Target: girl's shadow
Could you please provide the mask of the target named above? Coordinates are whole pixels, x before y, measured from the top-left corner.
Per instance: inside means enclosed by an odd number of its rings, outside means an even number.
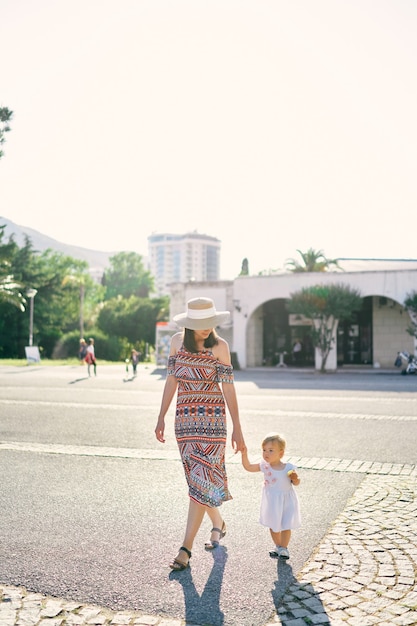
[[[220,609],[220,596],[224,572],[227,559],[227,550],[224,546],[220,546],[211,552],[213,559],[213,565],[201,596],[198,593],[192,578],[191,568],[178,572],[171,572],[169,576],[170,580],[177,580],[182,586],[184,595],[185,607],[185,621],[188,623],[209,625],[212,626],[223,626],[224,622],[224,615]]]
[[[292,567],[285,560],[279,559],[277,565],[277,580],[271,593],[277,614],[285,620],[295,619],[293,613],[294,609],[306,611],[311,615],[305,615],[306,619],[319,615],[326,615],[325,609],[319,597],[319,595],[310,583],[299,583],[293,573]],[[330,623],[330,621],[321,623]]]

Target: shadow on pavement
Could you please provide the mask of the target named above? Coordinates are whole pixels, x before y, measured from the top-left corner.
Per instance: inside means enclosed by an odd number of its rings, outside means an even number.
[[[152,369],[150,373],[154,376],[158,376],[161,378],[165,379],[167,375],[167,370],[165,367],[161,368],[155,367],[157,368]]]
[[[227,559],[227,550],[223,545],[211,553],[213,560],[213,565],[203,591],[200,596],[193,582],[191,566],[181,572],[171,572],[169,576],[170,580],[177,580],[181,585],[183,589],[185,605],[185,622],[197,625],[224,626],[224,615],[220,608],[220,598],[225,567]]]
[[[90,378],[88,375],[71,381],[70,380],[68,384],[75,384],[79,382],[81,382],[85,380],[88,380]]]
[[[383,391],[399,393],[408,393],[416,391],[417,378],[410,376],[402,376],[395,372],[383,370],[350,370],[341,368],[336,372],[321,374],[312,369],[286,370],[271,368],[251,368],[253,369],[235,371],[235,382],[251,382],[259,389],[292,390],[310,390],[321,391],[332,390]]]
[[[285,622],[295,620],[294,609],[303,618],[319,617],[321,624],[326,623],[330,623],[330,619],[324,622],[324,618],[327,614],[318,594],[310,583],[299,583],[295,577],[291,566],[286,561],[278,560],[277,567],[277,579],[275,582],[275,586],[271,593],[277,615],[279,615]],[[282,601],[286,593],[288,594],[287,599]],[[311,622],[306,620],[305,624]],[[296,604],[299,605],[297,611]],[[311,615],[306,614],[311,612]]]
[[[416,392],[417,376],[402,376],[394,369],[381,370],[370,367],[361,369],[339,367],[337,371],[332,373],[321,374],[312,368],[291,368],[285,369],[270,367],[258,367],[239,370],[235,369],[235,382],[249,382],[255,385],[258,389],[295,390],[308,390],[323,391],[330,390],[383,391],[399,393]],[[167,375],[166,367],[157,366],[150,370],[150,375],[161,380],[165,380]]]
[[[134,382],[132,381],[136,380],[137,376],[133,375],[133,376],[125,378],[123,378],[123,382],[125,383],[130,382]]]

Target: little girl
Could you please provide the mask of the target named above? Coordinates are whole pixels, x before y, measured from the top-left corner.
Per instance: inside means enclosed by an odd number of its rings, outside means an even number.
[[[286,445],[285,439],[277,433],[269,433],[262,442],[263,459],[260,463],[250,464],[246,446],[242,452],[242,465],[248,472],[257,472],[262,471],[265,479],[262,493],[259,524],[269,527],[272,539],[275,545],[275,549],[269,553],[270,557],[289,559],[288,545],[291,537],[291,530],[301,527],[301,518],[298,497],[293,485],[299,485],[300,481],[294,465],[282,461]]]

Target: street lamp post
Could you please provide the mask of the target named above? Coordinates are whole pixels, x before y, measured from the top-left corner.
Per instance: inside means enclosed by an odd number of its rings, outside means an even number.
[[[30,314],[29,335],[29,346],[33,346],[33,326],[34,304],[34,298],[37,294],[37,290],[35,289],[29,289],[26,294],[30,300]]]

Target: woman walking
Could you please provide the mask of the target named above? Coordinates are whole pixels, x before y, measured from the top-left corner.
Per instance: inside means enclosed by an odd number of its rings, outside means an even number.
[[[189,506],[185,534],[181,547],[170,565],[173,570],[180,571],[188,567],[194,540],[206,513],[212,522],[211,537],[204,547],[208,550],[215,549],[226,532],[226,526],[219,509],[222,503],[231,499],[225,466],[225,455],[227,431],[226,404],[230,414],[233,426],[231,441],[235,453],[244,449],[245,445],[240,423],[237,399],[233,382],[233,371],[228,343],[216,334],[215,328],[229,317],[229,311],[217,312],[213,301],[208,298],[196,298],[188,301],[186,313],[175,316],[174,321],[185,330],[172,336],[167,375],[155,434],[158,441],[164,443],[165,417],[176,391],[178,391],[175,418],[175,433],[189,489]]]

